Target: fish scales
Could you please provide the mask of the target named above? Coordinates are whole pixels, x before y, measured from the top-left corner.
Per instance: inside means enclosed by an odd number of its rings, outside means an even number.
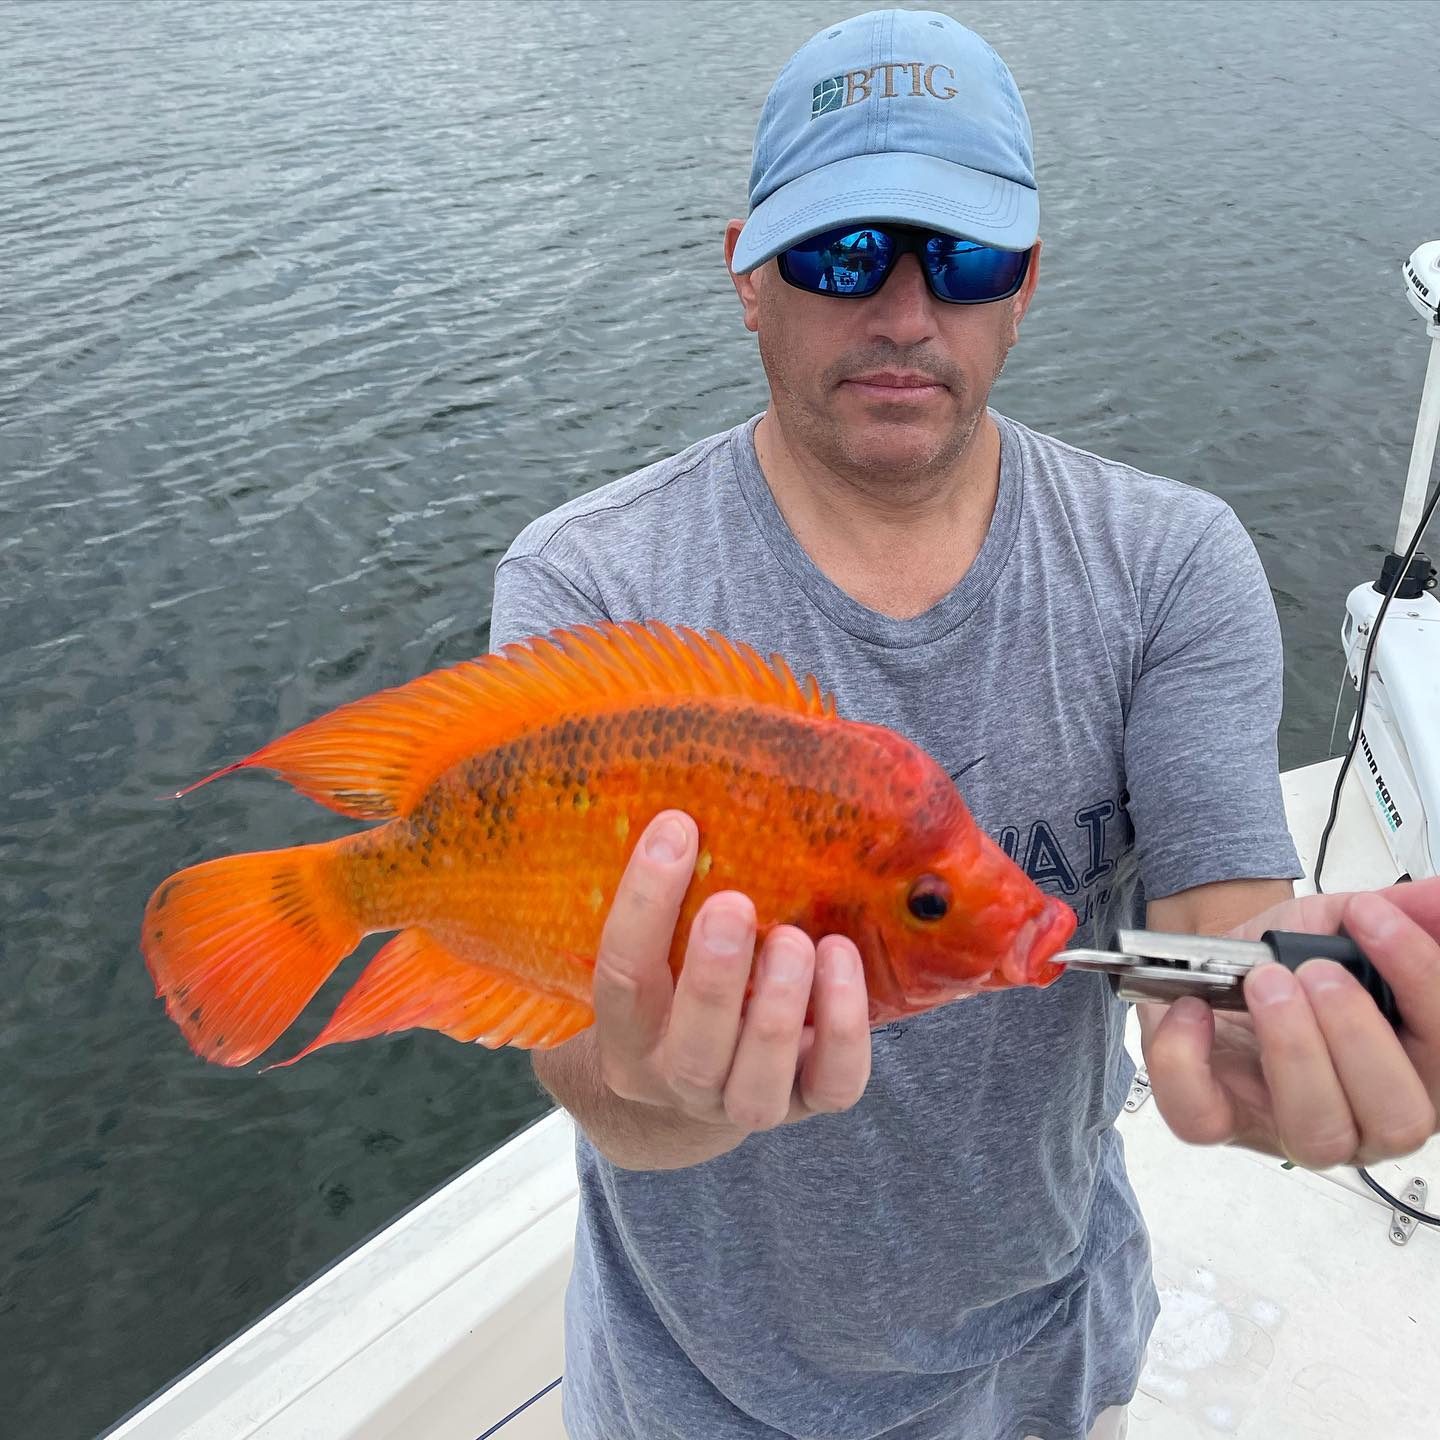
[[[607,912],[636,836],[654,814],[674,803],[713,810],[686,910],[691,915],[709,895],[744,883],[761,908],[803,925],[816,889],[805,868],[845,869],[863,836],[852,827],[861,814],[861,775],[875,772],[883,757],[869,734],[828,730],[804,716],[759,714],[727,703],[691,703],[635,709],[557,722],[459,764],[434,783],[413,814],[350,840],[346,883],[357,912],[369,930],[419,923],[444,936],[448,948],[467,959],[502,964],[519,975],[584,998],[598,932],[595,914]],[[683,945],[677,942],[670,960],[678,974]]]

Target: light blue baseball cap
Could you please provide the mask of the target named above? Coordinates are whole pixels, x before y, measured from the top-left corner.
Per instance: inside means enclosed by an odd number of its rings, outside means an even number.
[[[749,190],[750,212],[734,252],[733,270],[744,274],[807,236],[854,222],[887,221],[943,231],[1003,249],[1028,250],[1038,236],[1038,198],[1033,172],[1031,128],[1010,69],[983,39],[948,16],[935,12],[890,9],[869,12],[818,32],[787,63],[769,93],[757,128]]]

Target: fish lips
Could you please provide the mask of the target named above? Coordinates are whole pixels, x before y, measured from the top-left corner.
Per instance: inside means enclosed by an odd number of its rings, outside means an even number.
[[[1064,949],[1077,928],[1077,918],[1073,910],[1061,900],[1046,896],[1040,911],[1022,923],[1000,966],[1001,975],[1012,985],[1047,986],[1065,972],[1065,966],[1053,962],[1052,957]]]

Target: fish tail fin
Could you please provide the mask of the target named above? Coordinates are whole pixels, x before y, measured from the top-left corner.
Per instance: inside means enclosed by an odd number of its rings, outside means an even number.
[[[219,858],[179,872],[161,884],[150,899],[143,921],[142,949],[159,997],[197,1055],[230,1067],[251,1061],[277,1039],[365,932],[335,880],[341,840],[326,843]]]

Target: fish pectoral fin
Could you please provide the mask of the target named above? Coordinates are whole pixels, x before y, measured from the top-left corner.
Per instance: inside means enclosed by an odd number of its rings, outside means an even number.
[[[382,947],[341,1002],[333,1017],[310,1045],[282,1065],[291,1064],[323,1046],[416,1028],[434,1029],[461,1041],[477,1042],[493,1049],[508,1044],[521,1048],[548,1048],[563,1042],[593,1022],[593,1010],[583,1002],[541,991],[500,971],[460,959],[420,928],[401,931]]]

